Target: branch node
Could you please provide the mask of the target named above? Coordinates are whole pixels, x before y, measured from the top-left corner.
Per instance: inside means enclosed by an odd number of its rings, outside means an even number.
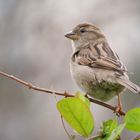
[[[67,95],[69,95],[65,90],[64,93],[65,98],[70,97]]]
[[[27,83],[29,84],[27,85],[29,89],[33,89],[33,85],[31,83]]]

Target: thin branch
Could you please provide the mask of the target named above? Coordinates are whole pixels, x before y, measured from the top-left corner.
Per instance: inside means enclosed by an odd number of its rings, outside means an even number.
[[[134,138],[132,139],[135,140],[140,140],[140,135],[139,135]]]
[[[92,136],[86,139],[87,140],[92,140],[97,139],[102,137],[99,135],[96,136]]]
[[[65,125],[64,122],[62,115],[61,117],[61,121],[64,129],[66,133],[70,140],[72,140],[72,137],[67,130]]]
[[[13,80],[29,88],[30,89],[37,90],[35,91],[40,91],[46,93],[53,94],[66,97],[74,97],[74,95],[66,92],[55,91],[48,89],[35,86],[30,83],[29,83],[18,78],[12,75],[10,75],[4,72],[0,71],[0,75],[4,76]],[[117,110],[115,109],[117,108],[113,106],[103,102],[96,100],[92,98],[88,98],[90,102],[100,105],[109,109],[113,111]],[[121,115],[125,115],[125,114],[124,112],[120,110],[118,113]]]

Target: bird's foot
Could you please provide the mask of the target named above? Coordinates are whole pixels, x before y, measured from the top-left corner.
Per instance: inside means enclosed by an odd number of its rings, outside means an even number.
[[[121,116],[120,112],[122,112],[122,107],[120,106],[116,106],[114,112],[119,118]]]

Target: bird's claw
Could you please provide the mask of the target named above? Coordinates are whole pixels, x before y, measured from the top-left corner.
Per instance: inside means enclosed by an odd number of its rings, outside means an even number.
[[[119,118],[121,116],[120,112],[122,111],[122,107],[120,106],[116,106],[114,112],[112,113],[115,113]]]

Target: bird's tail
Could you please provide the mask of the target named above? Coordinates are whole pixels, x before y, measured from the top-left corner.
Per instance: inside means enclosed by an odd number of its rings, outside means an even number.
[[[140,87],[135,84],[128,79],[124,79],[118,78],[118,83],[124,86],[130,90],[134,93],[139,93],[140,95]]]

